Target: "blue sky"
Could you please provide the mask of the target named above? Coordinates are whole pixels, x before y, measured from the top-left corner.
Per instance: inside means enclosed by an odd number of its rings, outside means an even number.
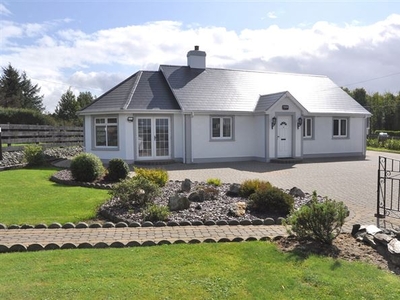
[[[113,86],[140,69],[157,70],[160,64],[186,65],[186,53],[196,45],[207,52],[207,66],[213,67],[327,75],[338,84],[350,88],[364,87],[368,92],[400,92],[400,1],[285,1],[145,1],[47,1],[12,0],[0,2],[0,64],[3,68],[9,64],[21,71],[26,71],[28,77],[41,86],[47,111],[53,111],[62,93],[70,88],[76,93],[88,90],[99,96]]]

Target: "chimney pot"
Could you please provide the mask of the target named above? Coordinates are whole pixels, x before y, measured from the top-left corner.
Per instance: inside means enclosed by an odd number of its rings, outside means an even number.
[[[199,46],[197,45],[195,45],[194,48],[194,50],[198,51],[199,50]]]

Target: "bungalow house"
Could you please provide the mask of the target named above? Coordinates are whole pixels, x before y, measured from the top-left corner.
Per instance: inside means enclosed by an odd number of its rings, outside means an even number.
[[[98,98],[79,113],[84,117],[85,149],[101,158],[105,162],[113,158],[121,158],[129,162],[170,160],[186,163],[229,162],[252,160],[263,162],[285,158],[295,159],[329,157],[350,157],[364,158],[366,153],[367,121],[371,114],[338,86],[325,76],[211,68],[206,68],[206,53],[196,46],[187,55],[187,66],[160,65],[158,71],[139,71],[134,74]]]

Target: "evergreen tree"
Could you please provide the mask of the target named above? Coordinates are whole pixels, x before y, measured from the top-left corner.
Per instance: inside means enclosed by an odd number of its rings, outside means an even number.
[[[22,82],[21,80],[22,98],[22,108],[33,109],[42,112],[44,111],[43,100],[44,95],[39,95],[40,91],[40,86],[39,88],[37,84],[35,85],[32,84],[30,79],[27,76],[25,72],[23,72],[21,76]]]
[[[78,106],[78,110],[80,110],[84,108],[91,103],[94,99],[94,98],[91,93],[92,92],[86,91],[88,92],[80,92],[80,93],[77,98]]]
[[[74,94],[71,90],[72,89],[68,89],[61,97],[55,110],[55,114],[59,119],[76,123],[78,119],[77,115],[78,107],[79,109],[78,103]]]

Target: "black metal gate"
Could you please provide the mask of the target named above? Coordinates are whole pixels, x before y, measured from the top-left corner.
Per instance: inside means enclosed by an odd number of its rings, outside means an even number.
[[[378,180],[377,201],[377,212],[375,216],[378,218],[384,218],[387,216],[389,217],[400,218],[400,161],[393,159],[381,156],[379,156]]]

